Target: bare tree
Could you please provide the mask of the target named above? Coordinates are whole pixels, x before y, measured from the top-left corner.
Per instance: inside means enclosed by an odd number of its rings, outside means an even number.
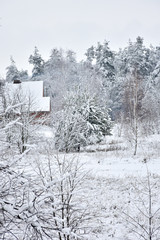
[[[2,110],[0,116],[1,120],[0,124],[0,128],[1,136],[2,136],[1,141],[5,144],[7,143],[8,147],[11,148],[16,146],[21,154],[22,153],[27,149],[27,147],[31,142],[35,134],[35,130],[44,123],[47,119],[48,118],[44,115],[37,118],[38,113],[32,111],[33,108],[36,103],[36,98],[35,100],[32,96],[28,94],[26,97],[19,87],[16,91],[11,92],[8,93],[6,89],[4,93],[2,96],[0,104],[1,104],[2,108]]]
[[[159,177],[151,174],[150,174],[147,166],[146,164],[147,172],[147,176],[145,180],[140,180],[136,182],[136,183],[132,185],[132,192],[134,192],[134,196],[130,197],[129,204],[130,205],[128,211],[126,209],[121,213],[123,213],[123,217],[127,223],[128,228],[129,226],[130,231],[135,233],[137,237],[137,239],[152,240],[156,240],[160,239],[160,226],[159,222],[160,216],[160,207],[158,203],[159,189],[160,188],[159,181]]]
[[[48,151],[48,158],[47,162],[45,166],[37,160],[38,174],[41,180],[41,184],[45,190],[43,193],[46,197],[47,205],[45,204],[48,209],[47,213],[43,215],[43,221],[47,222],[51,224],[50,229],[54,226],[58,230],[53,233],[51,230],[47,233],[55,239],[63,240],[67,240],[80,239],[89,229],[88,223],[92,217],[91,215],[91,211],[87,197],[85,188],[83,188],[83,184],[87,176],[87,172],[83,170],[83,165],[81,165],[77,159],[64,157],[57,155],[52,156],[51,151]]]
[[[142,86],[143,84],[142,80],[138,75],[136,69],[135,69],[132,74],[128,79],[126,83],[124,94],[124,114],[126,119],[126,123],[128,124],[130,131],[130,139],[131,137],[134,143],[134,155],[136,155],[137,151],[138,144],[139,130],[140,120],[141,122],[143,118],[142,101],[144,94]]]
[[[27,219],[27,211],[29,214],[31,207],[29,200],[29,194],[28,196],[29,190],[30,182],[28,178],[23,173],[23,171],[19,171],[16,169],[18,166],[18,162],[21,161],[24,156],[25,155],[21,155],[13,158],[5,158],[1,154],[0,175],[0,179],[1,183],[0,188],[0,239],[8,240],[9,239],[25,239],[24,237],[28,235],[24,230],[24,226],[28,223],[24,221]]]

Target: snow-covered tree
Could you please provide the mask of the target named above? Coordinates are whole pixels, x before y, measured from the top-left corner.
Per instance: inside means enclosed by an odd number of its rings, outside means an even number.
[[[67,64],[66,66],[66,64],[65,55],[63,50],[55,48],[55,49],[52,50],[51,53],[50,57],[48,61],[46,61],[44,69],[44,80],[45,88],[47,92],[48,96],[52,97],[51,98],[51,102],[52,108],[56,111],[61,108],[63,95],[66,92],[67,88],[67,78],[69,69]],[[69,76],[72,80],[72,76],[70,75]]]
[[[120,50],[117,55],[118,55],[118,63],[117,60],[115,64],[118,64],[118,66],[116,66],[118,73],[118,75],[125,76],[129,75],[127,74],[132,74],[135,68],[136,69],[139,76],[145,81],[150,74],[153,70],[155,65],[155,55],[154,50],[150,47],[151,48],[146,48],[144,45],[144,43],[143,38],[142,38],[138,36],[135,42],[129,41],[128,46],[123,49],[124,50],[120,49]]]
[[[125,121],[128,125],[130,130],[130,140],[133,141],[134,145],[134,154],[135,156],[137,152],[138,140],[139,134],[139,130],[140,122],[142,122],[144,115],[143,106],[142,108],[142,103],[144,96],[143,85],[143,81],[139,76],[137,71],[135,68],[135,70],[126,82],[124,93],[124,111]]]
[[[19,70],[19,77],[21,81],[27,81],[29,78],[27,70],[23,70],[23,68],[20,72]]]
[[[9,82],[13,82],[15,80],[19,80],[19,76],[20,78],[19,73],[19,72],[16,66],[15,62],[11,56],[10,61],[11,59],[11,64],[6,68],[7,72],[6,73],[6,81]]]
[[[20,151],[18,152],[23,153],[27,148],[28,144],[32,142],[33,136],[35,134],[34,132],[37,128],[37,126],[40,126],[43,122],[44,121],[43,117],[36,120],[36,113],[33,113],[31,110],[35,103],[35,99],[33,99],[33,96],[29,95],[25,95],[21,88],[21,86],[18,86],[13,92],[13,88],[12,90],[6,86],[4,89],[4,93],[2,95],[1,101],[2,107],[1,116],[1,121],[0,126],[1,136],[4,136],[2,140],[7,144],[9,148],[15,148],[15,147]],[[37,124],[34,123],[39,123]]]
[[[159,177],[155,175],[151,174],[147,167],[147,175],[144,179],[140,179],[135,182],[137,183],[132,184],[131,189],[132,187],[132,193],[130,193],[128,208],[123,210],[122,212],[122,216],[123,216],[127,224],[125,225],[131,230],[129,231],[135,238],[136,239],[140,239],[155,240],[159,239],[159,232],[160,226],[159,222],[160,214],[160,208],[158,203],[157,205],[157,201],[159,194]]]
[[[28,184],[26,179],[22,176],[23,174],[14,171],[12,165],[13,163],[10,158],[10,162],[6,163],[6,159],[4,160],[1,155],[0,174],[0,182],[1,180],[0,192],[0,238],[8,240],[9,239],[18,239],[22,237],[22,234],[24,226],[23,224],[23,228],[21,224],[23,220],[22,213],[23,212],[24,213],[27,206],[24,202],[24,199],[27,193],[25,190]]]
[[[57,114],[57,119],[55,139],[55,144],[56,148],[60,150],[64,150],[67,152],[73,150],[78,150],[79,152],[81,146],[84,146],[98,142],[100,142],[103,138],[103,136],[110,134],[112,123],[111,125],[111,120],[108,113],[108,110],[106,110],[100,106],[94,97],[90,97],[87,92],[81,92],[81,89],[77,89],[77,93],[72,92],[66,97],[65,102],[64,109]]]
[[[29,59],[29,63],[33,65],[32,73],[32,77],[33,79],[40,76],[42,73],[43,75],[44,69],[44,61],[39,53],[39,51],[37,47],[35,47],[33,55],[30,55]]]
[[[93,226],[92,220],[95,213],[95,209],[91,208],[91,203],[88,198],[89,192],[88,186],[85,183],[87,177],[87,173],[83,165],[76,158],[72,157],[67,158],[52,154],[52,149],[48,146],[44,152],[46,157],[44,161],[41,159],[39,155],[32,160],[27,167],[22,169],[22,161],[25,161],[25,152],[24,155],[11,157],[7,159],[1,156],[0,173],[0,178],[1,182],[0,189],[0,239],[11,240],[22,239],[26,240],[33,239],[37,240],[41,239],[50,240],[48,239],[67,240],[80,239],[84,236],[86,236]]]
[[[86,53],[85,54],[87,58],[87,61],[91,63],[94,61],[95,57],[95,50],[94,46],[90,46],[92,47],[88,48]]]
[[[114,82],[115,76],[114,60],[115,56],[114,52],[110,50],[109,46],[109,42],[105,40],[103,44],[102,44],[98,42],[96,47],[93,47],[93,46],[88,49],[86,54],[85,54],[87,57],[87,61],[91,62],[92,63],[96,66],[98,71],[102,74],[105,80],[104,85],[107,85],[107,81],[112,82]]]
[[[98,42],[96,47],[93,47],[93,46],[88,49],[86,54],[87,58],[87,62],[91,64],[93,70],[97,72],[97,75],[101,76],[101,85],[102,83],[101,90],[102,98],[105,102],[109,108],[114,108],[113,114],[112,113],[112,117],[114,120],[116,114],[114,114],[114,110],[115,112],[117,110],[117,106],[114,106],[118,104],[117,99],[118,101],[117,96],[118,88],[116,84],[116,74],[115,61],[116,53],[111,50],[109,46],[109,42],[105,40],[103,44],[99,42]]]
[[[48,147],[47,151],[48,155],[44,169],[42,161],[37,161],[36,173],[37,171],[39,176],[42,191],[40,197],[37,196],[36,207],[39,212],[39,219],[40,225],[46,225],[45,233],[47,233],[52,239],[65,240],[81,239],[87,233],[90,228],[89,224],[91,218],[92,220],[94,210],[90,206],[87,191],[87,187],[85,184],[87,173],[84,169],[84,166],[76,158],[72,157],[67,158],[67,156],[65,157],[52,155],[52,151]]]

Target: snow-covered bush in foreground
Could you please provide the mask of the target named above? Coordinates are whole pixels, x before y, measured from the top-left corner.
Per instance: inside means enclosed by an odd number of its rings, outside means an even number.
[[[84,183],[87,176],[87,174],[82,165],[74,158],[70,159],[62,158],[52,155],[48,152],[47,162],[38,161],[38,157],[33,163],[34,169],[30,169],[18,171],[18,165],[22,157],[18,158],[16,161],[1,165],[0,170],[0,179],[2,183],[0,187],[0,238],[7,240],[22,239],[26,240],[33,239],[37,240],[42,239],[55,239],[64,240],[81,239],[81,237],[86,235],[91,228],[91,226],[89,227],[90,220],[93,216],[93,210],[89,207],[88,190]]]

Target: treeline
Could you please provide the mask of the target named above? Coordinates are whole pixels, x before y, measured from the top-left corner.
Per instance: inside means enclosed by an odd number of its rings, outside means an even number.
[[[153,46],[145,47],[142,37],[137,37],[135,42],[130,41],[126,47],[116,52],[110,49],[109,42],[97,43],[97,46],[92,46],[85,52],[85,61],[77,62],[75,53],[71,50],[65,51],[62,49],[53,49],[48,60],[45,62],[36,46],[33,53],[29,58],[29,63],[33,65],[32,76],[28,76],[27,70],[18,71],[15,63],[13,59],[11,59],[11,65],[7,67],[6,81],[10,82],[17,78],[22,81],[33,80],[43,80],[45,85],[45,95],[51,97],[52,109],[55,112],[63,109],[66,102],[66,97],[71,93],[76,95],[80,90],[82,93],[86,92],[92,98],[96,99],[96,103],[102,108],[111,109],[110,114],[113,121],[125,121],[133,122],[134,117],[138,118],[143,125],[146,131],[153,132],[157,130],[160,112],[159,106],[160,96],[159,92],[160,88],[160,83],[159,79],[160,71],[160,46],[154,47]]]
[[[111,91],[111,98],[112,104],[110,103],[113,109],[117,111],[122,108],[121,98],[121,94],[124,82],[136,70],[139,77],[152,86],[158,83],[158,79],[160,72],[160,65],[159,61],[160,57],[160,47],[155,47],[151,46],[148,48],[144,46],[142,37],[137,37],[136,41],[134,42],[129,41],[128,46],[116,52],[110,49],[109,44],[106,40],[104,43],[98,43],[97,46],[91,46],[86,53],[86,59],[78,63],[76,60],[76,54],[70,50],[66,52],[61,49],[52,49],[50,57],[47,61],[44,61],[40,54],[36,46],[34,52],[29,58],[29,63],[33,65],[32,74],[31,78],[25,70],[18,71],[15,63],[13,59],[11,59],[11,65],[7,67],[6,79],[8,82],[13,81],[14,78],[19,78],[23,81],[28,79],[35,80],[44,80],[49,85],[57,85],[53,87],[52,93],[47,93],[55,97],[63,90],[71,89],[75,85],[88,83],[88,88],[98,87],[95,84],[101,85],[102,84],[103,90]],[[110,90],[114,87],[115,92]],[[91,78],[90,82],[87,81]]]

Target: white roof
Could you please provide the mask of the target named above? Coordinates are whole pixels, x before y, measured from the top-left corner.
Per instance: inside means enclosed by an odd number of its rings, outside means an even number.
[[[30,107],[29,111],[34,112],[49,112],[50,110],[50,97],[44,97],[43,94],[43,81],[26,81],[28,82],[16,83],[6,83],[5,90],[6,93],[9,98],[13,100],[17,93],[18,97],[19,95],[19,99],[20,103],[28,104],[30,105]]]

